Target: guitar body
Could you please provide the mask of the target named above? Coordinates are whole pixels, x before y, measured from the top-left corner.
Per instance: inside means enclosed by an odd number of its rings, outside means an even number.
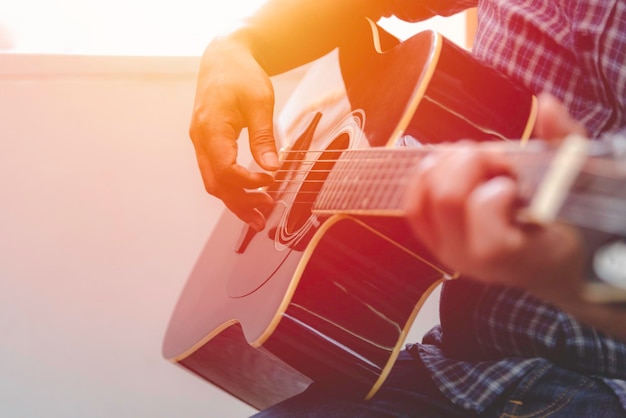
[[[198,260],[173,312],[163,345],[164,357],[196,374],[259,410],[299,393],[315,380],[356,396],[371,397],[385,379],[423,302],[440,281],[450,276],[411,235],[403,217],[383,211],[372,213],[316,213],[313,202],[342,151],[377,146],[391,147],[414,138],[423,143],[435,143],[468,137],[484,140],[528,137],[534,121],[535,99],[434,32],[424,32],[401,43],[379,30],[369,31],[367,36],[359,37],[317,63],[303,81],[281,115],[278,129],[281,140],[289,144],[275,182],[268,190],[277,204],[266,213],[267,228],[256,234],[229,212],[223,213]],[[481,78],[484,87],[472,85]]]

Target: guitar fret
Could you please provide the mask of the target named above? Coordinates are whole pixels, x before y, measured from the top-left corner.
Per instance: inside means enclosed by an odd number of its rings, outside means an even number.
[[[379,180],[378,184],[377,193],[376,207],[378,208],[385,209],[385,203],[388,199],[387,196],[389,193],[390,186],[389,183],[390,172],[388,164],[389,164],[389,159],[387,159],[382,156],[378,178]]]
[[[333,198],[336,196],[342,196],[343,186],[342,182],[346,180],[339,177],[339,173],[345,171],[346,160],[340,158],[329,175],[326,182],[323,186],[320,194],[324,203],[323,207],[325,207],[333,205]],[[326,190],[326,193],[323,191]]]
[[[411,173],[410,167],[416,164],[423,153],[420,149],[403,149],[372,148],[357,150],[348,150],[338,159],[321,190],[319,195],[314,205],[314,211],[366,211],[399,210],[403,201],[404,191],[408,183]]]
[[[624,173],[619,174],[619,160],[615,160],[603,165],[603,171],[599,173],[593,169],[593,160],[590,165],[592,169],[581,171],[563,205],[558,216],[571,222],[611,233],[626,234],[626,183],[624,183]]]
[[[373,154],[368,161],[368,165],[371,167],[367,167],[367,171],[371,178],[368,179],[370,183],[371,199],[369,199],[369,207],[376,207],[380,206],[381,199],[380,195],[381,191],[379,179],[381,174],[382,168],[383,165],[379,159],[380,152],[377,149]],[[371,166],[375,167],[374,171],[372,171]],[[384,162],[384,158],[382,161]]]
[[[416,167],[421,158],[429,151],[423,148],[369,148],[344,151],[323,185],[313,207],[314,211],[332,213],[342,212],[347,213],[377,214],[383,212],[387,214],[398,213],[402,208],[405,191],[413,175],[412,167]],[[577,176],[565,200],[558,210],[558,217],[575,224],[581,224],[592,228],[596,222],[602,229],[622,234],[626,233],[626,167],[626,159],[622,156],[613,156],[613,158],[599,157],[589,157]],[[552,162],[553,152],[547,149],[539,148],[525,152],[515,148],[509,148],[511,160],[516,169],[520,198],[528,203],[535,194]],[[530,219],[536,220],[531,214]]]
[[[609,233],[622,235],[626,234],[626,212],[624,208],[625,201],[615,202],[608,197],[604,198],[597,198],[589,199],[588,197],[572,196],[567,199],[563,208],[559,213],[559,217],[567,222],[577,225],[584,226],[588,228],[603,231]]]
[[[402,166],[398,173],[401,174],[400,178],[396,181],[396,185],[393,196],[389,201],[389,206],[392,208],[399,208],[402,206],[404,198],[404,192],[409,183],[409,182],[412,177],[412,170],[409,168],[417,166],[418,160],[414,154],[411,158],[402,159],[400,162]]]
[[[341,190],[340,200],[338,205],[340,209],[344,210],[351,207],[351,199],[353,191],[358,185],[359,178],[358,173],[354,173],[354,168],[357,164],[357,160],[353,159],[349,159],[346,164],[344,175],[341,179],[341,183],[343,187]]]

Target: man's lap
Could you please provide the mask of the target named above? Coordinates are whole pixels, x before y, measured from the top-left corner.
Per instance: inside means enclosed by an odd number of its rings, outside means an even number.
[[[545,363],[528,373],[520,383],[497,401],[480,416],[485,417],[538,417],[569,418],[573,417],[590,418],[615,418],[626,417],[626,413],[614,392],[600,379],[584,375],[549,363]]]
[[[431,380],[428,372],[423,366],[420,360],[412,356],[407,351],[402,351],[389,376],[373,398],[369,400],[355,399],[347,399],[339,394],[314,384],[301,394],[272,407],[254,416],[255,418],[306,417],[310,418],[319,417],[329,418],[341,417],[379,418],[402,417],[466,417],[471,416],[468,412],[454,405],[442,395]]]
[[[339,417],[379,418],[402,417],[445,418],[477,416],[474,412],[465,410],[449,401],[436,387],[420,360],[403,351],[400,355],[391,373],[375,396],[371,400],[349,399],[336,392],[314,384],[303,393],[254,415],[255,418],[307,417],[311,418],[320,417],[328,418]],[[614,393],[600,380],[573,372],[548,363],[537,368],[523,378],[517,386],[499,398],[492,406],[482,413],[480,417],[569,417],[602,418],[626,417],[626,413]]]

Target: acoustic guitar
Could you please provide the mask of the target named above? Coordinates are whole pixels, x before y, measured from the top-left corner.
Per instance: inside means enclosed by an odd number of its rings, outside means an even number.
[[[401,212],[403,192],[421,148],[465,138],[488,141],[529,138],[536,114],[536,98],[434,31],[425,31],[401,42],[367,21],[362,33],[313,65],[282,112],[277,129],[280,140],[289,144],[281,155],[282,165],[268,191],[276,204],[266,212],[267,229],[256,233],[227,211],[223,213],[199,257],[171,317],[163,345],[163,356],[259,410],[303,391],[314,380],[359,397],[372,397],[385,379],[423,302],[438,284],[454,275],[437,262],[410,233]]]

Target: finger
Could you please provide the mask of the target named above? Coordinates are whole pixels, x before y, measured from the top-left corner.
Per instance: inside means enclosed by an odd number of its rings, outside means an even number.
[[[433,209],[436,221],[450,232],[458,233],[462,240],[464,229],[464,211],[467,197],[479,184],[491,177],[495,167],[499,166],[498,160],[480,151],[478,145],[467,145],[459,148],[444,151],[439,159],[438,164],[431,170],[430,174],[436,183],[433,187],[431,204],[435,205]]]
[[[447,152],[443,155],[438,166],[431,172],[432,178],[437,180],[433,187],[430,202],[432,215],[432,221],[435,226],[438,236],[435,242],[438,246],[437,251],[444,262],[452,266],[463,261],[466,243],[465,207],[467,198],[472,191],[485,177],[485,166],[481,164],[481,155],[472,147],[466,146],[461,149]]]
[[[266,220],[264,215],[262,209],[272,204],[272,199],[268,194],[258,191],[252,192],[238,191],[224,197],[223,201],[228,209],[236,215],[237,217],[257,231],[262,231],[265,227]]]
[[[429,247],[440,254],[454,252],[454,248],[463,245],[464,233],[464,207],[466,198],[477,184],[494,175],[509,171],[509,165],[496,155],[483,154],[475,143],[465,143],[433,152],[423,159],[419,164],[405,199],[405,208],[409,222],[417,236]]]
[[[241,130],[235,120],[235,116],[230,114],[221,118],[214,118],[214,112],[198,110],[194,116],[189,133],[194,146],[199,166],[207,191],[212,194],[217,191],[221,180],[214,178],[228,167],[236,164],[238,151],[237,140]]]
[[[196,152],[206,189],[209,193],[221,198],[221,189],[227,186],[231,187],[252,189],[266,186],[272,183],[273,177],[266,173],[252,172],[245,167],[237,163],[238,146],[237,141],[238,131],[227,123],[221,123],[213,126],[203,134],[206,140],[202,142],[197,141]]]
[[[435,152],[422,159],[416,168],[410,183],[407,188],[404,199],[404,208],[409,224],[417,238],[425,244],[428,248],[433,249],[436,235],[434,228],[435,227],[430,210],[432,206],[430,203],[431,197],[431,189],[433,182],[429,173],[436,165],[438,160]]]
[[[482,184],[495,176],[502,175],[509,175],[510,169],[508,162],[503,155],[492,152],[487,152],[477,143],[457,151],[451,150],[441,164],[438,173],[433,172],[433,176],[439,179],[431,201],[433,214],[433,221],[437,226],[439,248],[437,249],[443,261],[459,269],[467,262],[471,254],[468,240],[472,238],[468,229],[467,210],[468,200]]]
[[[254,100],[254,104],[249,108],[247,116],[248,124],[248,132],[251,152],[254,159],[263,170],[276,171],[279,167],[279,163],[274,134],[273,121],[273,115],[274,99],[271,87],[267,92]]]
[[[506,176],[498,176],[478,186],[469,197],[467,202],[466,219],[468,242],[468,246],[471,250],[472,257],[479,263],[489,267],[490,263],[498,263],[500,259],[506,258],[522,247],[524,240],[524,234],[519,225],[514,222],[514,212],[517,208],[517,185],[514,179]]]
[[[224,168],[224,172],[221,172],[219,176],[224,179],[224,184],[233,187],[248,189],[256,189],[262,187],[268,186],[273,183],[274,179],[272,176],[267,173],[252,171],[238,164],[237,164]]]
[[[199,168],[206,191],[210,194],[217,197],[222,200],[238,196],[245,206],[255,207],[254,202],[246,197],[245,189],[258,189],[262,187],[270,185],[274,181],[273,177],[266,173],[251,172],[242,166],[238,164],[217,169],[212,165],[211,159],[205,153],[201,151],[196,153]]]
[[[541,138],[550,141],[558,141],[571,134],[575,133],[585,136],[586,131],[583,125],[572,118],[565,106],[555,97],[547,93],[543,93],[538,96],[538,107],[537,118],[534,130],[534,137]]]

